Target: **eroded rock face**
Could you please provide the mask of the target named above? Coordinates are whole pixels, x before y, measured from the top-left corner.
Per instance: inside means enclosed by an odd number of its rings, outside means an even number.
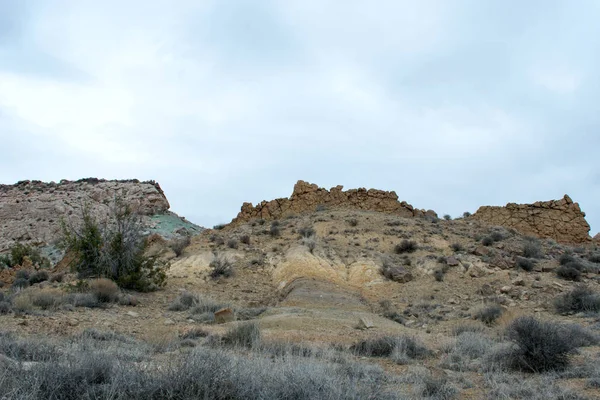
[[[87,205],[95,217],[102,218],[108,215],[110,205],[118,195],[125,203],[130,205],[132,209],[145,216],[166,213],[170,206],[160,186],[155,181],[143,182],[136,180],[110,181],[91,178],[77,181],[62,181],[58,183],[46,183],[38,181],[23,181],[13,185],[0,185],[0,252],[5,251],[16,242],[39,244],[51,243],[61,236],[61,218],[75,223],[80,218],[82,206]]]
[[[573,202],[569,196],[565,195],[563,199],[527,204],[508,203],[505,207],[483,206],[479,208],[472,218],[490,225],[498,225],[515,229],[522,233],[543,238],[550,238],[563,243],[583,243],[591,240],[589,235],[590,227],[585,218],[585,213],[581,211],[578,203]]]
[[[254,206],[250,203],[244,203],[239,214],[232,222],[237,223],[246,222],[253,219],[276,219],[290,215],[306,212],[315,212],[319,206],[376,211],[391,213],[406,217],[427,215],[437,216],[436,212],[416,209],[405,201],[399,202],[397,193],[373,189],[366,189],[362,188],[343,191],[343,186],[339,185],[328,190],[301,180],[295,184],[293,192],[290,198],[282,198],[269,201],[264,201]]]

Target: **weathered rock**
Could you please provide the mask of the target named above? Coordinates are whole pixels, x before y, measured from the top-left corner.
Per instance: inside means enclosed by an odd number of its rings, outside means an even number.
[[[365,329],[369,329],[374,328],[374,324],[372,320],[369,317],[364,316],[360,317],[356,328],[364,330]]]
[[[412,217],[428,215],[437,216],[433,211],[418,210],[404,201],[400,202],[396,193],[373,189],[366,189],[362,188],[343,191],[343,186],[339,185],[328,190],[300,180],[295,184],[293,192],[290,198],[282,198],[269,201],[264,201],[254,206],[250,203],[244,203],[239,214],[231,223],[243,223],[253,219],[276,219],[290,215],[307,212],[313,212],[320,206],[334,207],[338,208],[367,210],[391,213],[405,217]]]
[[[57,183],[46,183],[38,181],[22,181],[14,185],[0,185],[0,252],[6,251],[16,242],[36,245],[51,244],[62,236],[61,220],[65,220],[70,225],[78,226],[82,219],[82,208],[86,207],[92,216],[101,221],[106,219],[114,202],[117,197],[140,215],[144,226],[150,228],[157,224],[150,216],[161,214],[176,215],[169,212],[169,203],[158,183],[153,181],[141,182],[137,180],[105,180],[91,178],[75,181],[64,180]],[[193,224],[181,223],[195,228]]]
[[[446,264],[449,266],[457,266],[459,265],[459,261],[453,256],[450,256],[446,257]]]
[[[392,267],[388,267],[385,271],[385,275],[390,279],[396,282],[405,283],[413,280],[413,276],[410,271],[409,271],[403,267],[399,266],[394,266]]]
[[[600,244],[600,233],[597,233],[593,238],[592,240],[595,242]]]
[[[515,229],[524,234],[536,236],[542,238],[551,238],[559,242],[568,243],[583,243],[591,240],[589,235],[590,227],[585,218],[585,213],[581,211],[578,203],[573,202],[569,196],[565,195],[563,199],[527,204],[508,203],[505,207],[485,206],[479,208],[472,218],[490,225],[498,225]]]

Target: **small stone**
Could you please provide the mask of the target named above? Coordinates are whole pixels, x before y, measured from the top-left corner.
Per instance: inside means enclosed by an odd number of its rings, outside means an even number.
[[[534,288],[539,289],[544,287],[545,286],[541,283],[537,281],[533,281],[535,282],[532,282],[531,287]]]
[[[128,315],[135,318],[135,317],[139,317],[139,314],[136,312],[132,311],[128,311],[127,314]]]
[[[176,323],[171,319],[167,319],[164,321],[164,325],[173,325]]]
[[[447,302],[449,304],[460,304],[460,301],[454,298],[450,298]]]
[[[219,310],[214,313],[215,319],[215,321],[219,324],[235,321],[235,315],[232,309],[228,307]]]
[[[359,318],[358,325],[357,324],[358,329],[369,329],[374,328],[374,326],[373,321],[369,318],[364,316]]]
[[[500,292],[504,294],[505,294],[509,293],[512,289],[512,287],[507,285],[508,286],[504,286],[500,288]]]
[[[457,266],[459,265],[459,261],[453,256],[448,256],[450,257],[446,257],[446,264],[449,266]]]
[[[512,280],[511,284],[515,286],[525,286],[525,282],[524,279],[520,278],[519,278]]]

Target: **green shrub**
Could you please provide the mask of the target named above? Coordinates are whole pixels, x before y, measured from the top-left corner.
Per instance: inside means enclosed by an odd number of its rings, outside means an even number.
[[[475,313],[474,318],[481,321],[487,325],[493,325],[497,319],[503,314],[504,310],[501,306],[497,304],[493,304],[483,308],[479,310]]]
[[[487,246],[489,246],[493,244],[494,243],[494,239],[490,236],[485,236],[481,241],[482,245]]]
[[[111,208],[110,220],[102,225],[94,218],[85,206],[82,211],[82,224],[79,228],[68,227],[63,221],[63,244],[66,249],[75,253],[77,257],[74,267],[81,277],[101,277],[108,278],[116,282],[120,287],[140,291],[149,291],[154,290],[165,285],[167,264],[161,262],[157,255],[149,256],[145,255],[147,243],[142,233],[142,227],[139,217],[118,197]]]
[[[231,328],[222,338],[222,343],[229,346],[251,348],[258,346],[260,344],[261,334],[258,324],[249,322],[239,324]]]
[[[315,236],[315,230],[311,227],[303,227],[298,230],[298,232],[302,238],[309,238]]]
[[[114,302],[118,300],[119,290],[118,285],[114,281],[104,278],[92,280],[89,284],[90,290],[92,294],[94,294],[100,303],[109,303]]]
[[[191,238],[188,236],[184,236],[179,238],[171,240],[170,244],[169,242],[169,247],[173,250],[176,256],[178,257],[182,255],[185,248],[189,246],[191,242]]]
[[[529,258],[518,257],[517,260],[517,266],[525,271],[529,272],[533,270],[535,264],[534,260],[528,259]]]
[[[452,219],[452,217],[448,214],[446,214],[443,216],[444,220],[448,221]]]
[[[559,259],[559,264],[561,265],[565,265],[569,263],[577,261],[576,260],[576,258],[570,254],[565,253],[561,255]]]
[[[236,249],[238,248],[238,244],[237,240],[233,239],[229,239],[227,242],[227,246],[232,249]]]
[[[231,277],[234,273],[233,264],[231,260],[225,255],[216,254],[214,260],[208,265],[211,269],[210,276],[214,279],[222,276],[225,277]]]
[[[240,242],[247,245],[250,245],[251,240],[250,236],[246,234],[247,235],[242,235],[240,238]]]
[[[48,272],[44,271],[40,271],[33,273],[29,278],[29,284],[31,285],[43,282],[48,280],[49,276]]]
[[[571,281],[579,281],[581,276],[581,272],[577,269],[571,266],[567,265],[562,265],[557,268],[556,272],[557,276],[563,279]]]
[[[540,245],[538,241],[537,241],[531,240],[533,241],[527,241],[523,246],[523,256],[527,258],[534,258],[538,259],[543,257],[543,253]]]
[[[18,278],[13,281],[12,288],[24,288],[29,286],[29,281],[26,279],[22,278]]]
[[[0,301],[0,315],[4,315],[8,314],[11,310],[11,304],[7,301]]]

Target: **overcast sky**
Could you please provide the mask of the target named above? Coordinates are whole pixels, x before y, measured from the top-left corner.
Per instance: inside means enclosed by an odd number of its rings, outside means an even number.
[[[162,185],[174,211],[205,227],[233,219],[243,203],[290,196],[294,183],[300,178],[327,188],[337,185],[393,190],[414,206],[456,216],[481,206],[561,198],[566,193],[581,204],[595,235],[600,229],[600,1],[441,0],[437,1],[279,0],[163,0],[0,0],[0,183],[10,184],[23,179],[54,181],[87,177],[155,179]]]

